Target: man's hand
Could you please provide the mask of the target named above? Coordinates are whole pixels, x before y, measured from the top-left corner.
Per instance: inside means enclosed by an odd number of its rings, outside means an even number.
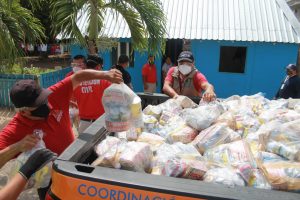
[[[204,101],[209,102],[210,102],[216,99],[216,95],[212,90],[208,90],[206,91],[205,91],[202,97]]]
[[[112,70],[107,71],[105,75],[106,75],[106,80],[107,80],[113,83],[119,83],[123,82],[122,75],[122,74],[119,70],[115,69],[110,69]]]
[[[24,178],[28,180],[32,175],[33,174],[44,166],[49,162],[55,160],[57,157],[57,155],[51,151],[47,149],[43,148],[38,150],[33,154],[31,155],[24,165],[20,168],[19,172]]]
[[[33,135],[26,135],[24,138],[17,143],[17,147],[19,151],[19,152],[23,152],[31,149],[38,143],[39,139],[37,136]]]

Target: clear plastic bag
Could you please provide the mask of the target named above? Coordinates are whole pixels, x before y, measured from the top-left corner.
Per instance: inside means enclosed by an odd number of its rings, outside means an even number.
[[[151,146],[151,150],[154,152],[156,152],[157,149],[164,143],[165,143],[165,139],[162,137],[158,135],[150,133],[144,132],[138,137],[137,142],[142,142],[147,143]]]
[[[300,119],[283,124],[279,127],[274,127],[274,130],[268,132],[267,136],[264,137],[264,141],[262,143],[263,146],[266,151],[271,152],[286,158],[292,161],[300,161],[300,131],[299,133],[300,127]]]
[[[35,188],[40,188],[47,187],[49,184],[51,179],[51,175],[52,167],[53,162],[48,162],[47,164],[40,169],[34,173],[28,181],[28,183],[26,187],[26,189]],[[16,158],[14,166],[11,170],[10,175],[9,173],[9,178],[12,179],[15,174],[18,173],[19,170],[32,154],[34,154],[37,150],[45,148],[45,144],[43,140],[44,135],[43,131],[39,129],[35,129],[32,133],[40,139],[36,146],[30,150],[22,153]]]
[[[153,157],[153,153],[151,149],[149,144],[141,142],[128,142],[125,148],[120,157],[120,163],[122,167],[122,168],[133,171],[144,172],[150,172],[151,170],[151,164]]]
[[[138,128],[142,128],[143,124],[142,112],[141,107],[141,100],[126,84],[123,83],[119,84],[113,84],[105,90],[102,100],[105,111],[105,119],[106,129],[111,132],[120,132],[129,130],[132,127]]]
[[[207,150],[222,144],[231,142],[235,140],[241,139],[241,138],[236,132],[234,136],[234,132],[232,129],[228,128],[226,124],[220,123],[212,126],[200,132],[198,136],[194,139],[192,143],[198,150],[202,155],[206,150]]]
[[[218,104],[209,104],[202,106],[197,107],[199,108],[191,109],[186,109],[182,112],[180,116],[184,119],[189,126],[199,131],[201,131],[207,128],[216,121],[219,116],[224,112],[224,109],[222,105]]]
[[[166,143],[162,144],[157,150],[155,159],[153,161],[152,174],[158,175],[162,175],[163,174],[167,176],[168,176],[173,173],[174,174],[182,174],[186,168],[186,163],[183,163],[180,161],[182,157],[183,158],[191,160],[195,160],[200,159],[203,157],[201,155],[193,145],[189,144],[185,144],[178,142],[171,145]],[[172,166],[176,166],[178,165],[179,166],[178,170],[173,168],[172,167]],[[170,165],[165,168],[166,163],[170,163],[168,164]],[[163,172],[164,167],[165,171]]]
[[[230,187],[240,186],[244,186],[246,185],[244,181],[241,176],[236,173],[236,171],[230,168],[216,168],[208,170],[204,176],[204,182],[214,183],[226,185]]]
[[[95,145],[95,152],[97,153],[98,157],[92,164],[94,166],[102,166],[116,168],[121,168],[120,160],[120,156],[121,154],[124,150],[126,144],[127,143],[123,141],[123,143],[119,138],[108,136],[107,137],[107,138],[99,143],[96,147]]]
[[[278,161],[280,162],[267,162],[263,163],[262,168],[269,182],[274,189],[290,191],[295,191],[299,192],[300,190],[300,163],[298,162],[282,161]]]
[[[251,151],[250,148],[249,144],[245,141],[244,140],[240,140],[231,143],[220,145],[214,148],[207,150],[204,154],[204,156],[208,161],[215,162],[219,163],[225,166],[230,166],[235,168],[243,164],[248,164],[253,167],[251,168],[256,168],[257,164]]]

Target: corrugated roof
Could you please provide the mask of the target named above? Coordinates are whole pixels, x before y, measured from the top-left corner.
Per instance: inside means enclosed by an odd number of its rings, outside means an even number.
[[[300,43],[300,25],[293,13],[284,0],[162,0],[164,12],[167,17],[167,26],[166,24],[167,33],[166,38],[171,38],[175,39],[179,38],[190,39],[213,40],[257,41],[262,42],[273,42],[296,43]],[[115,38],[130,38],[130,30],[121,15],[117,15],[111,11],[107,11],[104,24],[105,26],[101,33],[107,36]]]

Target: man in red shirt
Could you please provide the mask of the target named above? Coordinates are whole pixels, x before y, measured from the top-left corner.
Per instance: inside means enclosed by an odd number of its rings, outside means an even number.
[[[157,78],[156,71],[156,67],[154,63],[154,57],[153,55],[149,55],[148,59],[148,63],[145,64],[142,69],[142,75],[144,88],[144,92],[154,93],[156,90],[156,84]]]
[[[175,99],[179,95],[190,96],[188,97],[202,96],[203,100],[208,101],[208,102],[214,100],[216,96],[214,91],[214,87],[207,81],[206,77],[195,68],[194,63],[194,58],[192,52],[184,51],[179,54],[178,60],[178,66],[170,68],[167,75],[165,79],[163,90],[166,94]]]
[[[35,146],[38,140],[33,134],[36,131],[43,131],[44,135],[43,139],[47,148],[59,155],[74,141],[75,137],[72,131],[69,115],[69,102],[73,92],[73,90],[79,86],[81,82],[91,80],[104,79],[116,83],[120,83],[122,80],[122,75],[117,69],[113,69],[108,71],[82,70],[68,77],[52,86],[47,89],[43,89],[33,80],[22,80],[15,83],[10,92],[10,98],[16,109],[17,113],[7,126],[0,131],[0,168],[8,161],[16,156],[20,153],[28,150]]]
[[[91,80],[82,82],[74,91],[73,94],[78,106],[79,112],[80,121],[79,125],[78,132],[81,133],[87,128],[97,119],[105,112],[102,103],[102,98],[104,90],[110,86],[111,82],[104,80]],[[102,69],[103,62],[102,58],[98,57],[99,56],[89,55],[87,61],[87,69],[93,69],[98,70]]]

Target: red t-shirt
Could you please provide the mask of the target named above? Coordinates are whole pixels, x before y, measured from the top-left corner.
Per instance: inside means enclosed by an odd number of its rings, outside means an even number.
[[[72,82],[70,77],[68,77],[63,80],[48,88],[49,90],[53,91],[48,98],[48,102],[51,109],[49,116],[46,120],[31,120],[17,113],[7,126],[0,131],[0,150],[1,150],[21,140],[27,135],[32,134],[35,129],[41,129],[44,133],[44,137],[43,139],[47,148],[56,153],[60,154],[74,141],[75,137],[72,131],[70,123],[69,112],[69,101],[71,96],[73,92],[73,87]]]
[[[102,98],[104,90],[110,86],[111,84],[109,81],[105,80],[90,80],[92,81],[87,81],[83,82],[75,89],[73,94],[77,102],[79,110],[79,114],[80,118],[85,119],[96,119],[102,115],[105,112],[102,103]]]
[[[146,82],[149,83],[156,83],[156,67],[155,65],[149,66],[151,65],[147,63],[147,64],[144,65],[142,69],[142,76],[145,77],[146,77]]]
[[[193,76],[193,81],[195,89],[200,93],[198,94],[202,93],[201,83],[202,84],[206,82],[208,82],[206,78],[203,74],[198,71],[194,77]],[[171,82],[172,85],[174,80],[172,75],[173,74],[175,69],[177,68],[175,67],[171,67],[173,68],[170,68],[165,79],[166,80],[170,82]]]
[[[71,71],[67,73],[65,77],[68,77],[74,74],[74,73],[75,72]]]

